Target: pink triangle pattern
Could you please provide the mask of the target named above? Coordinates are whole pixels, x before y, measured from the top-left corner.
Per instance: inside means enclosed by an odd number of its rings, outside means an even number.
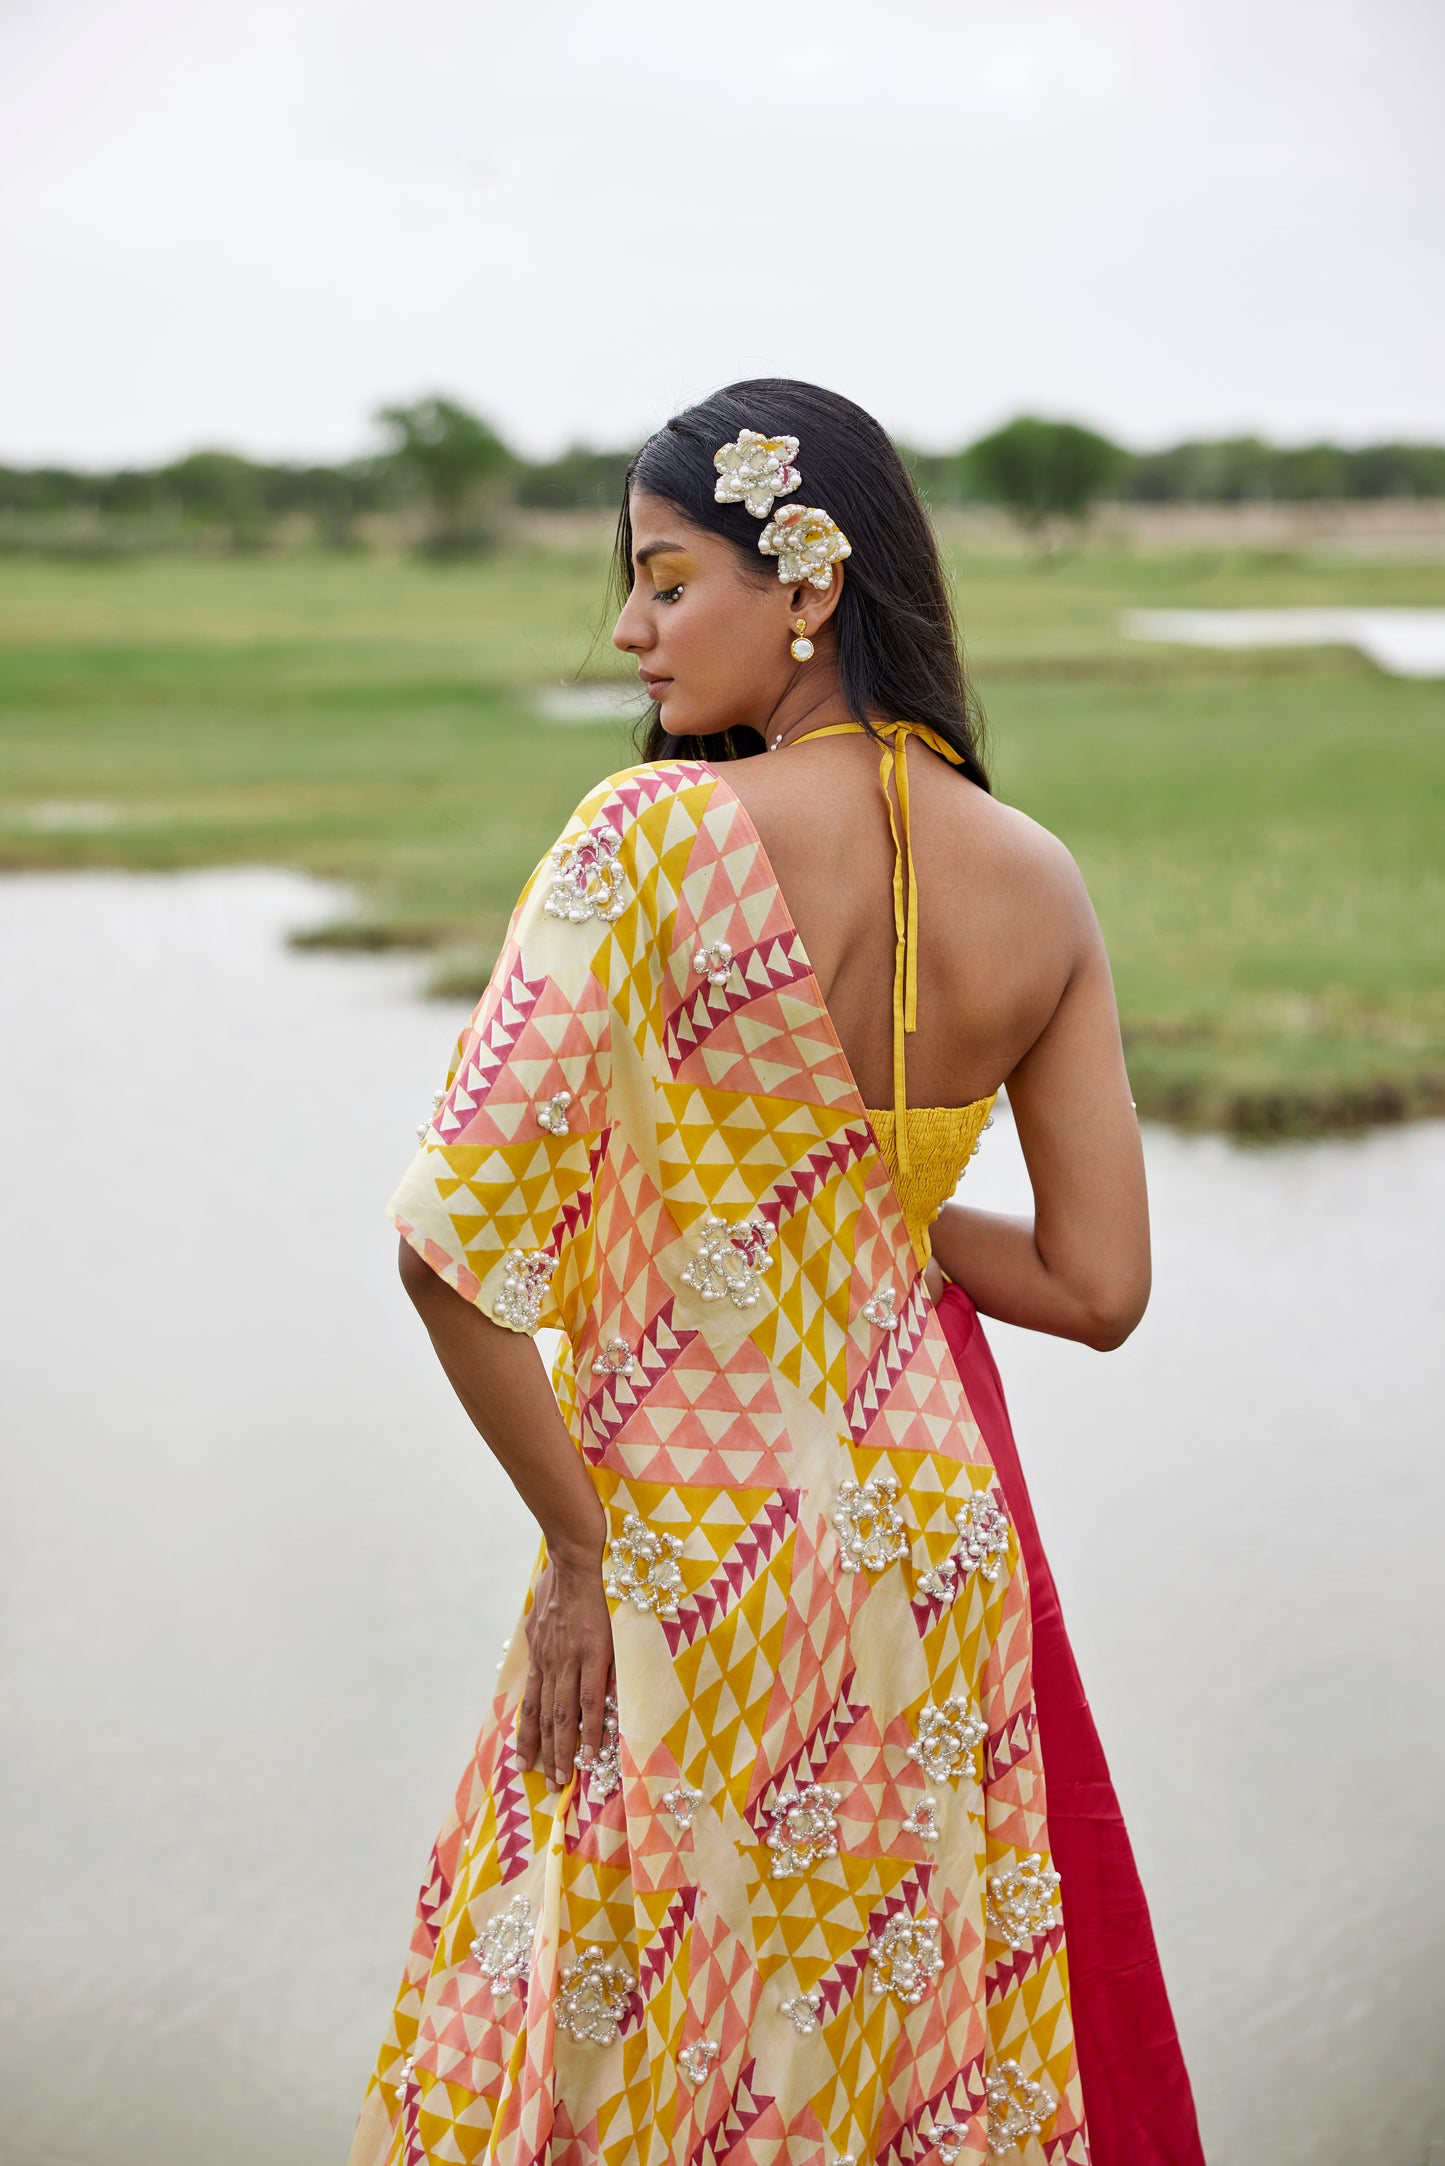
[[[735,1009],[748,1007],[763,991],[775,991],[810,975],[810,966],[797,936],[789,942],[775,936],[733,956],[734,974],[721,986],[707,980],[678,1006],[666,1023],[663,1046],[674,1074]]]
[[[1064,1945],[1064,1932],[1061,1921],[1045,1932],[1037,1935],[1029,1948],[1021,1950],[1008,1949],[995,1957],[988,1964],[986,1995],[987,2005],[995,2005],[1014,1987],[1042,1968],[1045,1962],[1056,1958]]]
[[[749,1527],[742,1531],[713,1578],[679,1605],[677,1617],[660,1621],[671,1655],[713,1629],[719,1619],[738,1601],[747,1585],[755,1578],[785,1540],[796,1522],[798,1491],[779,1488]]]
[[[743,2137],[755,2130],[776,2104],[772,2098],[752,2090],[756,2072],[755,2061],[750,2060],[738,2075],[724,2113],[702,2136],[688,2155],[687,2166],[724,2166],[732,2159],[742,2163],[749,2155],[737,2149]]]
[[[884,1330],[880,1343],[846,1403],[845,1416],[851,1437],[857,1442],[865,1435],[887,1403],[896,1383],[909,1366],[910,1359],[923,1338],[932,1304],[922,1277],[915,1278],[903,1305],[896,1328]]]
[[[793,1213],[806,1206],[826,1183],[876,1149],[871,1131],[866,1122],[849,1126],[808,1153],[798,1166],[776,1182],[770,1202],[762,1208],[762,1215],[770,1217],[776,1226]]]
[[[467,1125],[479,1104],[488,1096],[518,1036],[551,983],[545,975],[529,980],[517,966],[507,970],[485,1036],[476,1036],[459,1063],[457,1073],[433,1123],[445,1140]]]
[[[1013,1719],[985,1741],[985,1781],[990,1784],[1017,1764],[1030,1758],[1034,1750],[1035,1720],[1034,1705],[1031,1700]]]
[[[608,1375],[599,1380],[581,1407],[581,1418],[587,1434],[583,1443],[584,1455],[594,1464],[601,1460],[613,1439],[633,1420],[652,1389],[686,1353],[698,1335],[695,1330],[675,1331],[673,1324],[675,1305],[670,1296],[647,1328],[634,1350],[636,1366],[632,1377]]]
[[[750,1798],[747,1821],[760,1841],[768,1830],[768,1810],[786,1790],[819,1779],[821,1773],[859,1724],[871,1718],[871,1711],[865,1702],[852,1703],[847,1695],[855,1680],[855,1671],[850,1669],[840,1688],[837,1700],[784,1764],[773,1773],[762,1777],[762,1787]]]
[[[931,2130],[941,2120],[969,2121],[982,2110],[986,2098],[985,2055],[981,2049],[969,2064],[932,2092],[929,2098],[917,2105],[879,2146],[875,2154],[875,2166],[909,2166],[935,2152]]]
[[[644,2000],[649,1997],[674,1959],[694,1915],[698,1894],[696,1886],[686,1886],[676,1891],[655,1931],[656,1935],[640,1959],[638,1969],[639,1990]]]

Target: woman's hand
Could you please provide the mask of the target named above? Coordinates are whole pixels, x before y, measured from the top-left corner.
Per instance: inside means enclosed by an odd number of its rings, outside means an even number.
[[[576,1761],[587,1767],[602,1745],[605,1698],[612,1687],[613,1652],[610,1613],[603,1587],[601,1553],[576,1560],[550,1554],[525,1621],[530,1660],[523,1693],[516,1745],[522,1766],[541,1764],[551,1789],[561,1789],[570,1778]]]

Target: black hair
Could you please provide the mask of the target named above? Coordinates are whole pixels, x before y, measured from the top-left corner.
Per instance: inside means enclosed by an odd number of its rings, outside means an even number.
[[[964,773],[986,790],[991,788],[983,751],[983,716],[967,679],[946,577],[931,522],[897,449],[875,418],[839,394],[799,380],[759,379],[731,384],[673,417],[640,448],[628,467],[612,572],[620,608],[634,583],[629,490],[643,489],[675,507],[692,525],[730,540],[753,571],[776,577],[776,566],[758,553],[760,522],[741,505],[716,502],[714,452],[745,429],[798,438],[802,484],[796,500],[824,508],[849,538],[851,549],[839,603],[831,621],[836,631],[839,687],[849,714],[867,727],[880,718],[925,722],[962,755]],[[641,722],[640,758],[728,759],[762,751],[762,737],[747,728],[705,737],[674,737],[665,730],[655,704]]]

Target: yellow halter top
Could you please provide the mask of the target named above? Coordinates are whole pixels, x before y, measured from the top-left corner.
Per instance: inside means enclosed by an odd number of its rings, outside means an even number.
[[[906,1035],[916,1029],[918,905],[910,832],[906,740],[913,733],[953,764],[962,765],[962,755],[940,735],[921,723],[895,721],[876,725],[878,734],[893,741],[884,745],[879,771],[895,852],[893,883],[895,962],[893,993],[893,1108],[865,1108],[904,1214],[918,1263],[924,1266],[932,1253],[928,1227],[956,1188],[990,1115],[998,1092],[964,1106],[907,1107],[905,1085]],[[807,730],[789,742],[849,732],[867,734],[862,724],[851,720]],[[896,763],[899,819],[895,815],[888,783]],[[905,901],[904,864],[908,869]]]

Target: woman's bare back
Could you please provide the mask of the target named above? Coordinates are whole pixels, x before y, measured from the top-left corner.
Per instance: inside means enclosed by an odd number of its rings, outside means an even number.
[[[1044,1032],[1071,974],[1079,949],[1081,884],[1068,852],[1047,830],[991,797],[916,738],[909,742],[910,820],[919,902],[917,1029],[907,1038],[907,1098],[912,1106],[968,1104],[995,1091]],[[849,735],[729,764],[723,772],[758,828],[789,910],[800,932],[866,1105],[892,1106],[893,844],[879,778],[879,748],[869,739]]]

